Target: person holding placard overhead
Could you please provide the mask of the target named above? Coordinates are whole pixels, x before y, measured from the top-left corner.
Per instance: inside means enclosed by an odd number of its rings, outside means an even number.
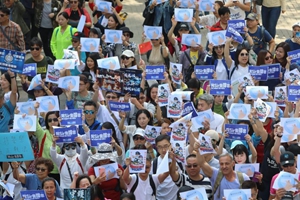
[[[246,12],[250,12],[251,8],[251,0],[225,0],[225,7],[229,7],[230,11],[230,17],[232,20],[236,20],[241,19],[239,20],[244,20],[246,16]]]

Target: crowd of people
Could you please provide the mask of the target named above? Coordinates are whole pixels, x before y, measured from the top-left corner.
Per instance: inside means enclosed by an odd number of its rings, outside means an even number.
[[[286,0],[233,0],[215,1],[211,12],[200,10],[199,1],[169,0],[171,1],[151,0],[146,1],[143,13],[144,21],[143,25],[162,27],[162,34],[155,39],[148,39],[145,32],[141,37],[141,45],[131,41],[135,33],[130,30],[131,24],[126,23],[126,17],[133,13],[123,11],[123,2],[119,0],[104,0],[112,4],[111,9],[99,11],[100,2],[92,0],[85,2],[81,0],[37,0],[33,1],[5,0],[0,8],[0,48],[31,53],[25,64],[36,63],[36,72],[43,79],[32,87],[31,81],[34,77],[14,73],[10,69],[2,71],[0,97],[0,132],[7,133],[12,129],[14,116],[20,113],[16,104],[20,101],[20,90],[17,85],[17,75],[20,79],[22,88],[28,95],[28,102],[44,96],[57,96],[61,104],[61,110],[82,109],[82,125],[75,125],[78,134],[74,141],[61,144],[53,128],[62,127],[60,111],[39,112],[40,104],[36,101],[29,114],[37,116],[36,131],[28,131],[28,136],[35,159],[30,161],[12,162],[1,161],[1,182],[15,184],[13,195],[4,190],[1,199],[22,200],[21,190],[44,190],[48,200],[66,199],[65,189],[89,189],[89,194],[83,199],[100,200],[108,199],[115,200],[166,200],[185,199],[179,194],[203,188],[208,200],[224,200],[226,189],[251,189],[251,199],[276,200],[299,199],[300,184],[298,176],[291,187],[275,187],[274,184],[282,172],[297,174],[297,157],[300,152],[299,140],[298,136],[300,127],[299,115],[300,109],[300,97],[295,101],[288,100],[287,87],[294,86],[300,91],[300,67],[287,53],[300,49],[300,22],[293,24],[291,37],[280,43],[275,41],[277,22],[281,13],[286,13]],[[189,46],[182,43],[183,34],[201,34],[203,27],[210,32],[227,30],[229,20],[246,20],[242,35],[244,42],[239,43],[229,36],[217,46],[208,39],[205,45],[198,44]],[[79,89],[75,92],[47,81],[50,65],[52,68],[55,60],[75,58],[66,54],[65,49],[78,53],[78,61],[73,69],[62,69],[52,73],[57,77],[79,76]],[[224,80],[234,82],[242,77],[245,81],[237,85],[236,90],[229,95],[211,94],[210,80],[199,79],[194,67],[209,65],[214,67],[212,80]],[[107,66],[99,66],[99,60],[115,57],[119,60],[121,69],[132,69],[136,74],[140,73],[140,80],[127,76],[128,87],[138,82],[133,92],[121,93],[116,91],[124,89],[118,75],[120,69],[114,70]],[[263,102],[274,104],[273,115],[265,116],[265,120],[261,120],[261,109],[257,107],[257,99],[250,98],[246,90],[248,86],[267,86],[269,92]],[[249,66],[268,66],[279,63],[279,74],[277,78],[261,81],[252,76],[245,77],[249,72]],[[185,104],[190,103],[195,110],[184,116],[171,117],[169,111],[169,96],[176,94],[184,95],[182,102],[175,96],[173,107],[182,111]],[[91,146],[90,131],[110,129],[112,134],[109,143],[104,142],[96,146]],[[178,22],[174,16],[176,8],[190,8],[194,8],[192,22]],[[100,38],[99,51],[82,52],[82,38]],[[246,104],[252,106],[247,115],[232,119],[230,111],[233,104]],[[228,124],[247,125],[247,132],[243,138],[235,139],[229,135],[235,134],[225,129]],[[147,75],[147,66],[164,66],[163,80],[150,80]],[[122,30],[122,43],[106,43],[105,30]],[[235,164],[259,164],[259,169],[251,174],[237,171]],[[124,102],[130,105],[130,111],[112,111],[109,103]],[[114,174],[102,173],[99,167],[115,163],[117,167]],[[195,119],[204,112],[212,112],[213,119],[205,118],[198,127]],[[142,173],[131,173],[132,162],[144,165],[145,169]],[[292,117],[296,121],[293,128],[284,125],[282,121]],[[166,155],[168,158],[168,170],[158,170]],[[112,75],[114,87],[104,87],[106,78]],[[133,156],[130,150],[146,150],[147,154],[144,160],[139,151]],[[85,16],[82,31],[77,29],[81,16]],[[212,147],[213,152],[203,153],[203,142],[205,148]],[[287,129],[293,129],[295,134],[287,134]],[[166,99],[166,104],[162,106],[160,99]],[[147,131],[149,126],[153,127],[149,136]],[[151,44],[147,51],[143,50],[147,44]],[[291,70],[298,75],[291,78]],[[181,71],[175,64],[181,64]],[[105,76],[102,67],[106,70]]]

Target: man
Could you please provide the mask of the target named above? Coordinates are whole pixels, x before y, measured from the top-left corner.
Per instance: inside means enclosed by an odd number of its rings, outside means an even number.
[[[216,31],[220,31],[225,30],[227,29],[228,21],[230,18],[230,11],[228,7],[223,7],[219,8],[218,12],[220,19],[217,23],[213,25],[210,29],[211,32]]]
[[[210,178],[211,185],[213,186],[212,194],[214,195],[214,200],[222,200],[222,197],[224,197],[224,190],[227,189],[239,189],[241,184],[246,180],[249,180],[249,178],[246,174],[234,171],[233,169],[235,164],[234,160],[231,154],[227,153],[220,155],[219,160],[220,168],[219,170],[215,168],[210,166],[205,160],[203,155],[200,155],[199,150],[200,146],[199,142],[195,142],[194,149],[197,153],[196,154],[197,162],[203,170],[204,174]]]
[[[254,44],[253,49],[256,54],[258,54],[260,50],[265,49],[266,51],[267,47],[267,42],[269,45],[269,51],[272,52],[274,51],[275,47],[275,41],[271,35],[269,33],[264,27],[258,25],[259,23],[258,19],[257,14],[253,13],[249,13],[246,19],[247,20],[248,34],[252,37],[253,41]]]
[[[23,34],[21,29],[19,25],[14,22],[10,20],[10,11],[8,8],[4,7],[0,7],[0,34],[0,48],[1,48],[20,51],[25,52],[25,44]]]
[[[100,122],[96,119],[97,113],[97,104],[96,104],[92,101],[88,101],[84,103],[83,111],[85,119],[85,124],[81,126],[79,126],[79,133],[80,135],[84,135],[86,131],[84,131],[85,126],[89,126],[87,127],[91,130],[101,130],[101,122]]]
[[[158,152],[160,156],[154,159],[152,163],[151,175],[152,174],[156,174],[158,168],[167,152],[170,148],[171,147],[170,140],[170,136],[166,135],[159,135],[155,140],[155,142]],[[170,176],[169,176],[157,187],[156,196],[157,200],[165,200],[163,199],[175,200],[178,189],[178,188],[175,184]]]

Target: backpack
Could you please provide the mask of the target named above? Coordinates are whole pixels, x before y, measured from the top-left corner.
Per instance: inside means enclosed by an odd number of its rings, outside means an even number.
[[[158,160],[157,156],[153,161],[152,166],[153,174],[156,174],[157,170]],[[183,166],[181,162],[177,162],[178,165],[182,172],[184,172],[184,170]]]
[[[3,105],[8,112],[9,112],[10,116],[10,120],[8,124],[9,129],[11,127],[12,128],[13,127],[14,119],[14,112],[13,114],[6,103],[3,104]]]
[[[165,58],[166,57],[163,57],[164,59],[165,65],[167,68],[168,71],[169,69],[170,61],[169,56]],[[147,59],[148,62],[150,55],[152,51],[152,49],[150,50],[146,53]],[[162,56],[163,56],[163,52],[162,45],[160,48],[160,52]]]
[[[213,195],[215,194],[220,185],[221,181],[223,178],[224,177],[221,171],[219,171],[217,175],[215,183],[213,187],[212,194]],[[240,185],[241,186],[244,181],[243,173],[239,172],[236,172],[236,174],[237,174]],[[218,198],[220,198],[220,190],[219,188]]]
[[[190,79],[191,79],[191,75],[194,71],[194,66],[195,66],[192,62],[189,56],[185,50],[184,53],[186,57],[190,63],[190,67],[188,69],[184,69],[186,70],[184,80],[186,80],[186,81]],[[201,58],[200,54],[199,56],[198,54],[198,60],[196,61],[196,65],[198,64]]]
[[[70,30],[70,35],[73,36],[72,30],[73,28],[71,25]],[[56,38],[58,34],[58,29],[59,31],[58,27],[55,34]],[[47,57],[48,57],[48,56],[47,55]],[[47,59],[47,61],[48,61],[48,60]]]
[[[156,196],[156,187],[153,180],[152,175],[149,174],[149,179],[150,185],[153,191],[152,196]],[[134,174],[136,175],[136,181],[132,187],[130,191],[130,193],[134,194],[135,191],[138,185],[139,179],[138,174]]]

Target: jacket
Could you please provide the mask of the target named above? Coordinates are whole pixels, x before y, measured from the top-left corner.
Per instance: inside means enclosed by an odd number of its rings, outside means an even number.
[[[34,0],[34,15],[35,27],[39,28],[41,26],[43,10],[44,6],[44,4],[43,0]],[[53,28],[55,28],[59,25],[58,24],[55,19],[56,19],[56,16],[61,9],[61,2],[56,0],[51,0],[51,5],[52,11],[54,14],[53,19],[52,17],[52,22]]]
[[[26,10],[22,3],[19,1],[15,1],[14,5],[12,7],[10,13],[11,11],[10,17],[11,15],[11,20],[19,25],[21,29],[23,34],[25,35],[26,34],[30,31],[23,18],[24,15]]]

